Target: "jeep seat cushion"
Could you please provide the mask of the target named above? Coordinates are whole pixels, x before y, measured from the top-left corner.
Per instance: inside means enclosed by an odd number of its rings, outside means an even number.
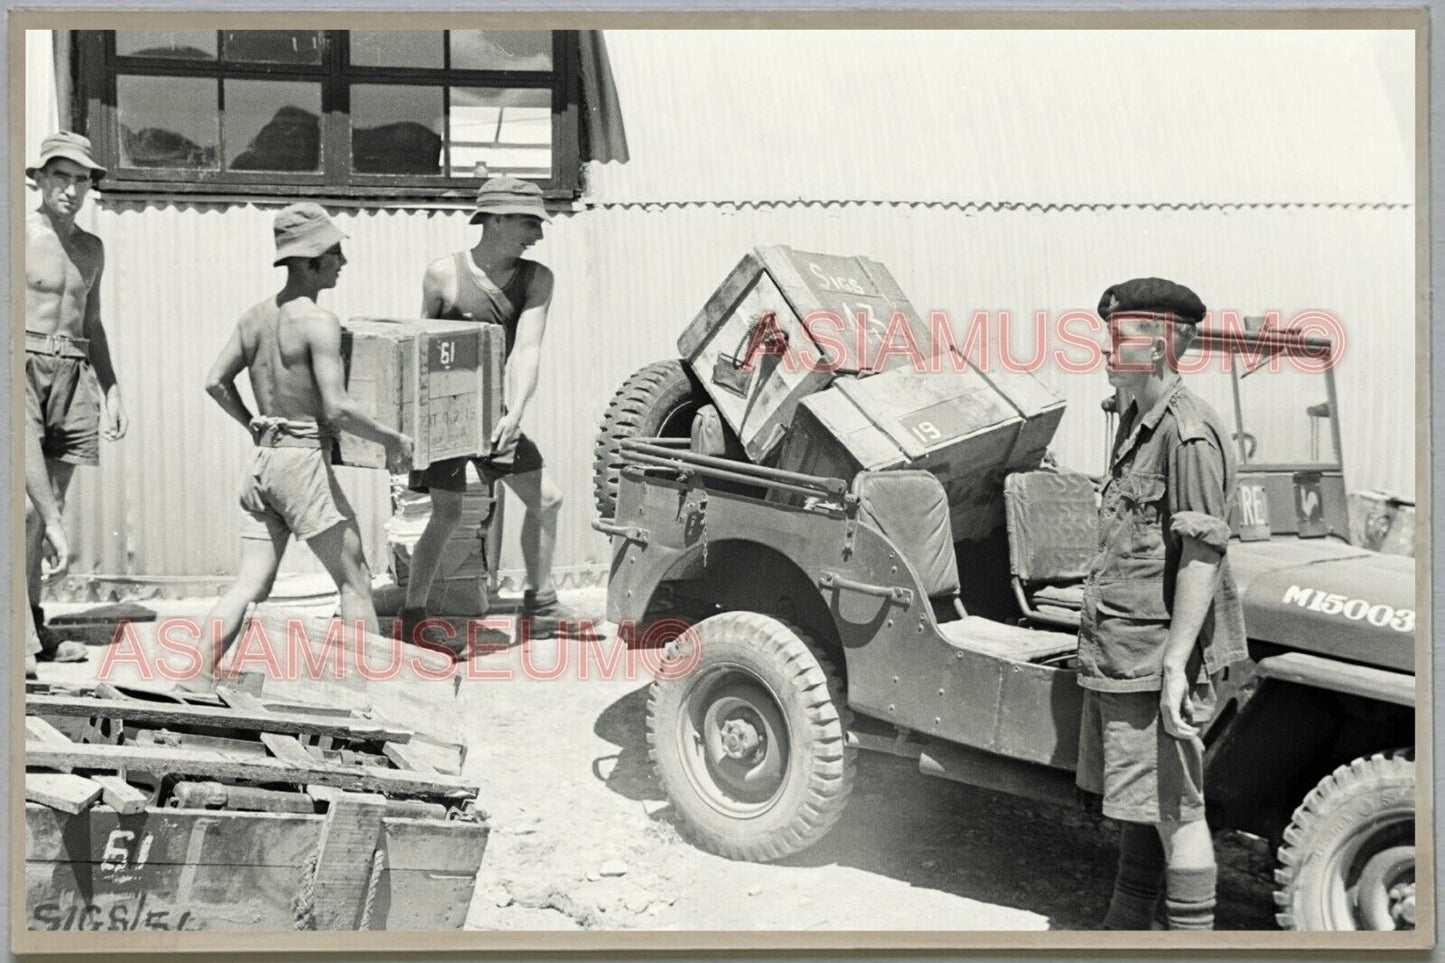
[[[1092,480],[1081,473],[1062,471],[1015,472],[1005,477],[1004,494],[1011,569],[1023,584],[1072,582],[1083,581],[1097,546],[1097,502]]]
[[[932,598],[952,597],[959,593],[960,583],[952,539],[948,500],[942,485],[932,473],[919,470],[862,471],[854,478],[853,493],[858,497],[862,519],[877,528],[898,550],[916,572],[926,595]]]
[[[957,646],[1020,662],[1034,662],[1071,654],[1077,651],[1077,636],[1074,632],[1042,630],[1009,625],[977,616],[969,617],[940,625],[939,630],[948,641]]]
[[[1083,586],[1081,582],[1063,585],[1045,585],[1032,592],[1032,601],[1037,605],[1048,605],[1070,610],[1077,612],[1082,609],[1083,599]]]

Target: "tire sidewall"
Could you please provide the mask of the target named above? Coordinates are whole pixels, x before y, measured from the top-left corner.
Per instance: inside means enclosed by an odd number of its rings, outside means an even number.
[[[802,703],[802,692],[794,683],[811,667],[823,671],[816,659],[805,649],[807,664],[800,660],[781,665],[768,650],[776,648],[776,633],[792,633],[788,627],[773,620],[773,632],[748,626],[740,633],[720,637],[713,617],[696,625],[703,651],[699,666],[685,679],[654,682],[655,767],[669,789],[669,797],[691,830],[711,849],[736,847],[741,840],[787,833],[795,824],[796,816],[808,793],[812,760],[821,743],[815,736],[816,721]],[[712,671],[725,667],[744,672],[773,697],[786,724],[789,752],[785,785],[764,811],[741,819],[718,811],[694,787],[690,766],[683,756],[678,728],[691,700],[701,697]],[[841,738],[843,726],[835,705],[823,707]],[[725,831],[730,823],[737,831]]]
[[[1293,880],[1287,891],[1288,908],[1299,930],[1324,930],[1332,928],[1323,908],[1328,900],[1334,883],[1330,859],[1340,848],[1348,844],[1359,827],[1386,819],[1393,825],[1398,817],[1414,821],[1416,804],[1413,767],[1401,760],[1392,759],[1384,779],[1359,779],[1334,792],[1323,806],[1307,821],[1296,821],[1299,834],[1289,848],[1302,856],[1296,866]]]

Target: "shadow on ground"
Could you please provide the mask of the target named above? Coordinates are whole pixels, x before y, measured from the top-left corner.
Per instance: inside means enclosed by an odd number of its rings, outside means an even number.
[[[607,707],[594,723],[594,734],[620,748],[605,779],[607,787],[627,799],[642,801],[664,801],[666,796],[653,773],[648,756],[645,734],[645,716],[649,685],[643,685]],[[600,779],[607,758],[594,760],[593,769]]]

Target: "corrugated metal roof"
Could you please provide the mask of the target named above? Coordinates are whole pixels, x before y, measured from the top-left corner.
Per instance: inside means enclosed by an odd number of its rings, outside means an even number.
[[[632,154],[632,162],[592,167],[593,196],[600,202],[804,200],[1003,201],[1043,203],[1412,203],[1414,196],[1413,34],[1403,31],[736,31],[607,31]]]

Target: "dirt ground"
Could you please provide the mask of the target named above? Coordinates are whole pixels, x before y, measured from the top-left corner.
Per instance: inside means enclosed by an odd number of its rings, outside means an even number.
[[[480,657],[473,671],[457,693],[470,750],[462,774],[475,779],[493,831],[467,918],[467,928],[513,930],[568,929],[1093,929],[1105,910],[1112,881],[1115,838],[1111,825],[1081,813],[923,776],[904,759],[860,753],[855,790],[842,819],[818,845],[773,865],[735,862],[705,853],[683,839],[647,758],[644,731],[648,678],[644,669],[603,679],[594,660],[586,674],[578,642],[536,641]],[[1267,848],[1258,840],[1220,833],[1219,928],[1274,928]],[[41,665],[41,679],[72,682],[93,678],[100,661],[98,647],[85,665]],[[594,591],[564,594],[564,600],[586,611],[602,611],[603,595]],[[204,612],[206,600],[164,604],[167,614]],[[556,679],[537,679],[560,665]]]

